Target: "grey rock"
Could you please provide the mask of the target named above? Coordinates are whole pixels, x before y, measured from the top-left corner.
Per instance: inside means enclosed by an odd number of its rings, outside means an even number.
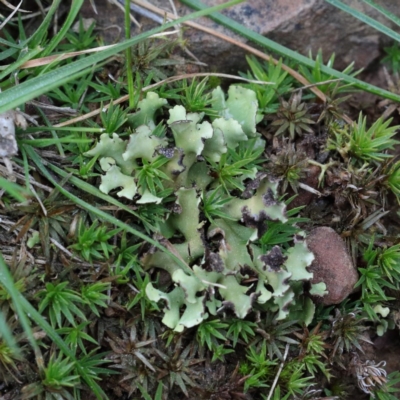
[[[326,60],[334,51],[336,58],[335,67],[342,69],[354,60],[356,68],[365,68],[379,56],[382,45],[388,45],[388,38],[367,25],[322,0],[249,0],[222,12],[222,13],[258,33],[304,55],[308,55],[310,50],[315,55],[321,47]],[[184,36],[187,40],[189,49],[203,62],[207,63],[210,69],[221,72],[235,72],[247,69],[244,51],[229,43],[210,35],[192,28],[185,28]],[[123,14],[121,10],[105,0],[97,0],[96,4],[98,9],[98,15],[93,14],[89,1],[85,2],[82,14],[85,18],[94,17],[100,27],[106,28],[114,25],[114,29],[103,30],[102,34],[107,42],[113,42],[117,35],[117,27],[122,28],[121,37],[123,37]],[[390,26],[389,22],[376,10],[359,0],[347,0],[346,4]],[[195,21],[244,42],[240,36],[214,22],[205,16]],[[400,2],[396,0],[376,0],[376,2],[400,17]],[[142,25],[142,32],[158,25],[145,17],[132,13]],[[169,2],[165,0],[151,0],[152,4],[170,12]],[[191,10],[176,0],[177,14],[181,16],[188,14]],[[221,0],[203,0],[204,3],[211,6],[224,2]],[[140,32],[132,25],[134,35]]]
[[[311,283],[315,284],[322,282],[326,283],[327,294],[321,298],[315,299],[321,301],[324,305],[338,304],[348,297],[352,291],[358,279],[358,274],[347,251],[343,240],[332,228],[326,227],[317,227],[310,232],[306,239],[306,243],[310,251],[314,253],[315,258],[308,270],[314,274]]]

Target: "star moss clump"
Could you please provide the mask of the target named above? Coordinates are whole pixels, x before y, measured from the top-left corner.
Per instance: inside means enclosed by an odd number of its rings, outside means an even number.
[[[212,92],[212,106],[218,115],[207,121],[203,113],[188,113],[183,106],[177,105],[169,109],[169,117],[166,122],[157,123],[157,113],[169,105],[166,100],[151,92],[139,103],[137,112],[128,118],[133,130],[127,141],[116,135],[103,134],[94,148],[87,152],[85,156],[98,157],[104,174],[101,179],[100,191],[107,193],[118,188],[117,195],[140,203],[159,203],[172,194],[175,200],[170,213],[159,225],[158,240],[177,255],[193,272],[189,275],[162,251],[152,248],[142,256],[141,263],[145,269],[163,269],[170,274],[173,285],[169,288],[155,287],[151,282],[145,287],[149,300],[165,302],[163,324],[178,332],[201,323],[211,315],[228,311],[243,319],[257,306],[277,312],[277,319],[284,320],[293,309],[297,319],[310,323],[315,305],[303,295],[301,282],[311,280],[312,274],[307,269],[314,257],[305,244],[301,235],[296,235],[292,247],[283,249],[276,245],[266,252],[258,242],[269,221],[287,221],[285,204],[278,199],[277,189],[278,183],[271,181],[257,165],[266,143],[256,129],[258,104],[253,90],[231,85],[226,99],[221,87]],[[207,218],[203,212],[204,198],[216,199],[220,205],[212,218]],[[311,288],[315,294],[322,294],[325,288],[320,286]],[[221,196],[211,195],[218,190]]]

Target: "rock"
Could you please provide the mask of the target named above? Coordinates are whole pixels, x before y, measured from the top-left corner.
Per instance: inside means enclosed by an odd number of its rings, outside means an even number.
[[[326,60],[333,52],[337,53],[335,67],[342,69],[354,60],[356,68],[365,68],[379,55],[382,44],[387,45],[389,39],[369,26],[322,0],[249,0],[222,12],[227,16],[262,35],[304,55],[308,55],[310,50],[315,55],[321,47]],[[185,28],[184,36],[187,40],[189,49],[203,62],[207,63],[214,71],[235,73],[239,70],[246,71],[247,67],[243,51],[234,45],[192,28]],[[85,2],[81,14],[84,18],[95,17],[98,28],[102,29],[101,34],[109,44],[119,37],[123,38],[123,14],[119,8],[106,1],[96,1],[98,15],[94,14],[89,1]],[[346,4],[390,26],[389,22],[376,10],[364,3],[357,0],[347,0]],[[246,41],[231,31],[204,17],[195,21],[205,26],[210,27],[241,41]],[[381,5],[396,15],[400,15],[400,3],[396,1],[375,0]],[[158,24],[133,12],[134,17],[142,24],[142,31],[146,31]],[[170,12],[169,3],[164,0],[151,0],[152,4]],[[181,16],[188,14],[191,10],[176,0],[177,13]],[[226,0],[202,0],[206,5],[216,5]],[[132,24],[133,35],[139,33],[139,29]],[[122,29],[118,34],[118,27]]]
[[[306,239],[306,243],[310,251],[314,253],[315,258],[308,270],[314,274],[312,281],[313,284],[324,282],[329,293],[320,299],[324,305],[338,304],[350,295],[358,279],[358,274],[346,249],[345,243],[342,239],[332,228],[326,227],[317,227],[310,232]]]

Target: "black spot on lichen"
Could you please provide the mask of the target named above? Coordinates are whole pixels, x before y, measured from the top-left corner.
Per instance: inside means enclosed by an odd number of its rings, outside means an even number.
[[[255,214],[252,214],[248,208],[247,206],[246,206],[242,208],[242,220],[245,226],[257,229],[258,235],[260,237],[266,232],[267,228],[266,220],[270,220],[270,219],[268,215],[263,211],[260,211],[259,215]]]
[[[271,188],[268,188],[266,193],[262,196],[263,202],[264,205],[268,207],[268,206],[272,206],[277,204],[277,202],[274,197],[274,194]]]
[[[274,271],[279,271],[284,262],[287,260],[287,257],[283,255],[279,246],[274,246],[271,250],[270,252],[265,255],[260,256],[260,260],[264,263],[263,269],[266,270],[268,266],[270,268]]]

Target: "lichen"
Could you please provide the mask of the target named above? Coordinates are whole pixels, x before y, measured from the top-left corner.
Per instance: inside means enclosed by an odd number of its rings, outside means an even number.
[[[258,242],[269,221],[287,222],[285,203],[280,200],[277,192],[278,182],[272,180],[254,165],[247,168],[243,166],[231,175],[245,191],[231,190],[225,194],[221,211],[211,220],[207,220],[202,210],[202,194],[216,189],[222,179],[211,172],[210,163],[218,164],[224,154],[224,162],[228,161],[228,153],[251,141],[254,149],[264,149],[265,143],[256,129],[258,107],[255,93],[251,90],[231,85],[227,101],[220,87],[213,91],[213,108],[220,114],[211,122],[203,119],[205,113],[188,113],[183,106],[177,105],[170,109],[166,125],[169,135],[155,135],[157,111],[168,103],[151,92],[139,104],[139,111],[128,118],[134,131],[125,141],[116,134],[101,136],[99,142],[85,155],[100,157],[100,164],[105,172],[99,189],[105,193],[121,187],[117,194],[131,200],[135,197],[138,204],[163,201],[163,196],[143,188],[138,173],[142,165],[154,166],[159,156],[165,157],[157,172],[164,190],[172,190],[175,200],[166,219],[160,222],[157,239],[192,269],[191,277],[160,250],[151,247],[141,258],[143,269],[165,269],[170,275],[174,287],[161,290],[150,283],[146,286],[146,295],[152,301],[164,303],[164,325],[178,332],[201,323],[211,315],[231,312],[238,318],[245,318],[258,305],[277,313],[278,321],[287,318],[291,311],[297,315],[303,308],[304,314],[300,319],[307,323],[311,321],[314,309],[311,301],[300,296],[299,286],[314,275],[306,270],[314,258],[299,235],[291,247],[284,249],[277,246],[265,251]],[[323,293],[324,287],[312,288],[314,294]]]

